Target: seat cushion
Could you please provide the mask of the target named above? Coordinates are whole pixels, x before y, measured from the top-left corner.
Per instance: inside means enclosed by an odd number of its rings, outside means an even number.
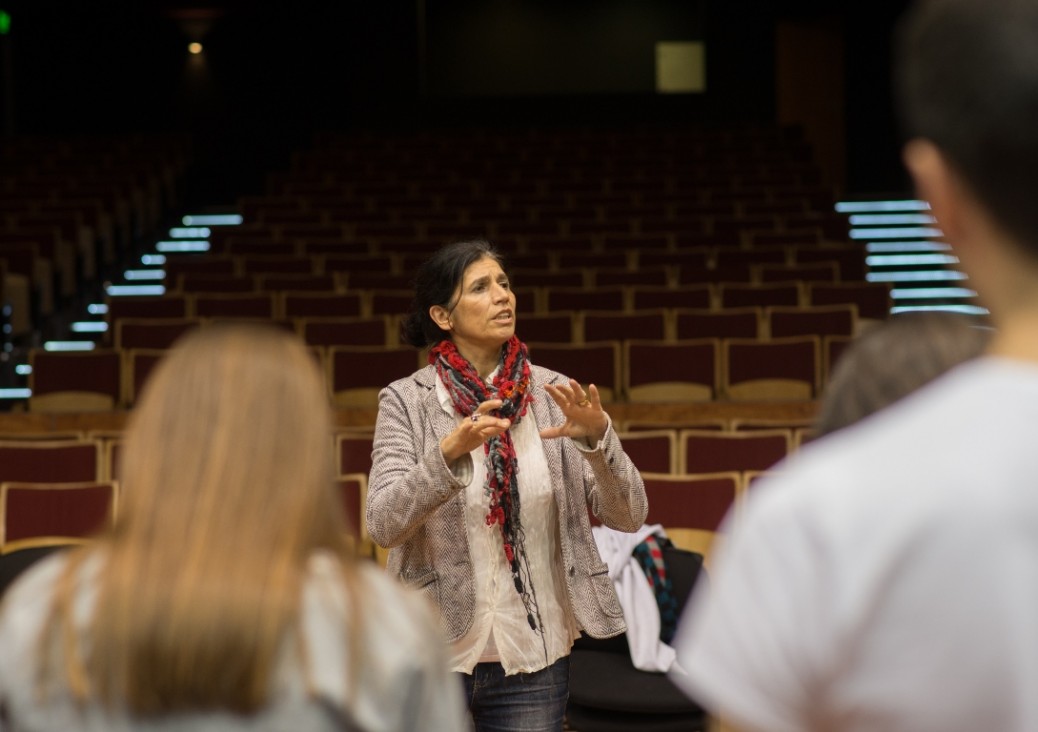
[[[641,671],[632,667],[629,655],[617,653],[574,649],[570,658],[570,703],[584,707],[601,710],[611,710],[635,713],[666,714],[701,714],[701,708],[670,682],[665,674]]]

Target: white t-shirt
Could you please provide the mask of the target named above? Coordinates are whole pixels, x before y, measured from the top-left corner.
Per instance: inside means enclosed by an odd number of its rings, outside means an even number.
[[[37,641],[57,581],[66,563],[63,553],[48,557],[29,569],[5,594],[0,621],[0,704],[6,707],[7,719],[0,718],[0,730],[139,732],[246,732],[285,730],[296,732],[330,732],[343,729],[390,732],[456,732],[467,725],[463,691],[456,675],[450,672],[431,611],[421,598],[391,580],[373,564],[360,564],[358,588],[345,588],[336,559],[320,553],[312,558],[301,602],[303,636],[309,658],[309,672],[317,697],[308,694],[296,650],[287,647],[276,671],[269,706],[249,717],[210,711],[136,720],[123,711],[110,712],[97,703],[78,709],[69,691],[60,689],[41,704],[36,695]],[[368,615],[361,635],[362,649],[347,648],[345,592],[354,589],[364,592]],[[92,609],[100,563],[96,556],[82,569],[84,583],[75,600],[78,620],[85,623]],[[348,681],[351,652],[364,654],[360,677],[351,685]],[[352,685],[354,696],[347,698]]]
[[[962,366],[898,404],[846,430],[811,444],[781,467],[778,475],[755,485],[746,510],[714,566],[709,596],[697,595],[687,611],[677,641],[679,662],[689,673],[671,677],[700,702],[744,731],[839,730],[854,732],[933,732],[966,731],[1033,732],[1038,729],[1038,366],[987,358]]]

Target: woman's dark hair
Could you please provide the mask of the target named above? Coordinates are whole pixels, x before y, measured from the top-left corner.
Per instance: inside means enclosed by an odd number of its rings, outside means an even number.
[[[501,257],[488,241],[480,239],[455,242],[444,246],[419,266],[415,278],[415,295],[410,310],[401,322],[401,335],[405,342],[418,348],[433,345],[449,337],[448,333],[440,328],[431,318],[429,311],[432,306],[439,305],[449,309],[450,302],[468,266],[487,256],[501,264]]]
[[[814,428],[819,437],[846,427],[897,401],[958,365],[980,355],[990,340],[990,330],[978,326],[975,321],[967,316],[946,312],[933,311],[896,314],[889,320],[875,325],[855,340],[839,358],[827,385],[821,396],[821,404]]]

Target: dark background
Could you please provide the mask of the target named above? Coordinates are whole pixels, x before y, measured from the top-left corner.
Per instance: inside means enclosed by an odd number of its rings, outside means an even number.
[[[315,131],[329,129],[404,129],[442,126],[629,125],[714,125],[803,121],[834,188],[841,196],[907,191],[889,93],[889,35],[906,0],[859,3],[800,0],[393,0],[286,3],[274,6],[247,2],[202,3],[121,1],[86,3],[0,0],[14,22],[0,58],[9,89],[6,134],[191,131],[199,164],[196,195],[231,202],[238,194],[261,191],[264,171],[286,165],[290,151],[308,145]],[[654,92],[654,43],[661,40],[703,40],[707,49],[707,92],[694,95],[659,95]],[[191,57],[185,49],[194,32],[206,46],[203,57]]]

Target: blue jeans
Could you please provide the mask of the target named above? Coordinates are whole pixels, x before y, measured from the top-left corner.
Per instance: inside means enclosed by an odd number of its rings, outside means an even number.
[[[562,732],[568,698],[569,676],[569,659],[567,655],[541,671],[506,676],[500,663],[478,663],[471,674],[462,674],[466,697],[476,732]]]

